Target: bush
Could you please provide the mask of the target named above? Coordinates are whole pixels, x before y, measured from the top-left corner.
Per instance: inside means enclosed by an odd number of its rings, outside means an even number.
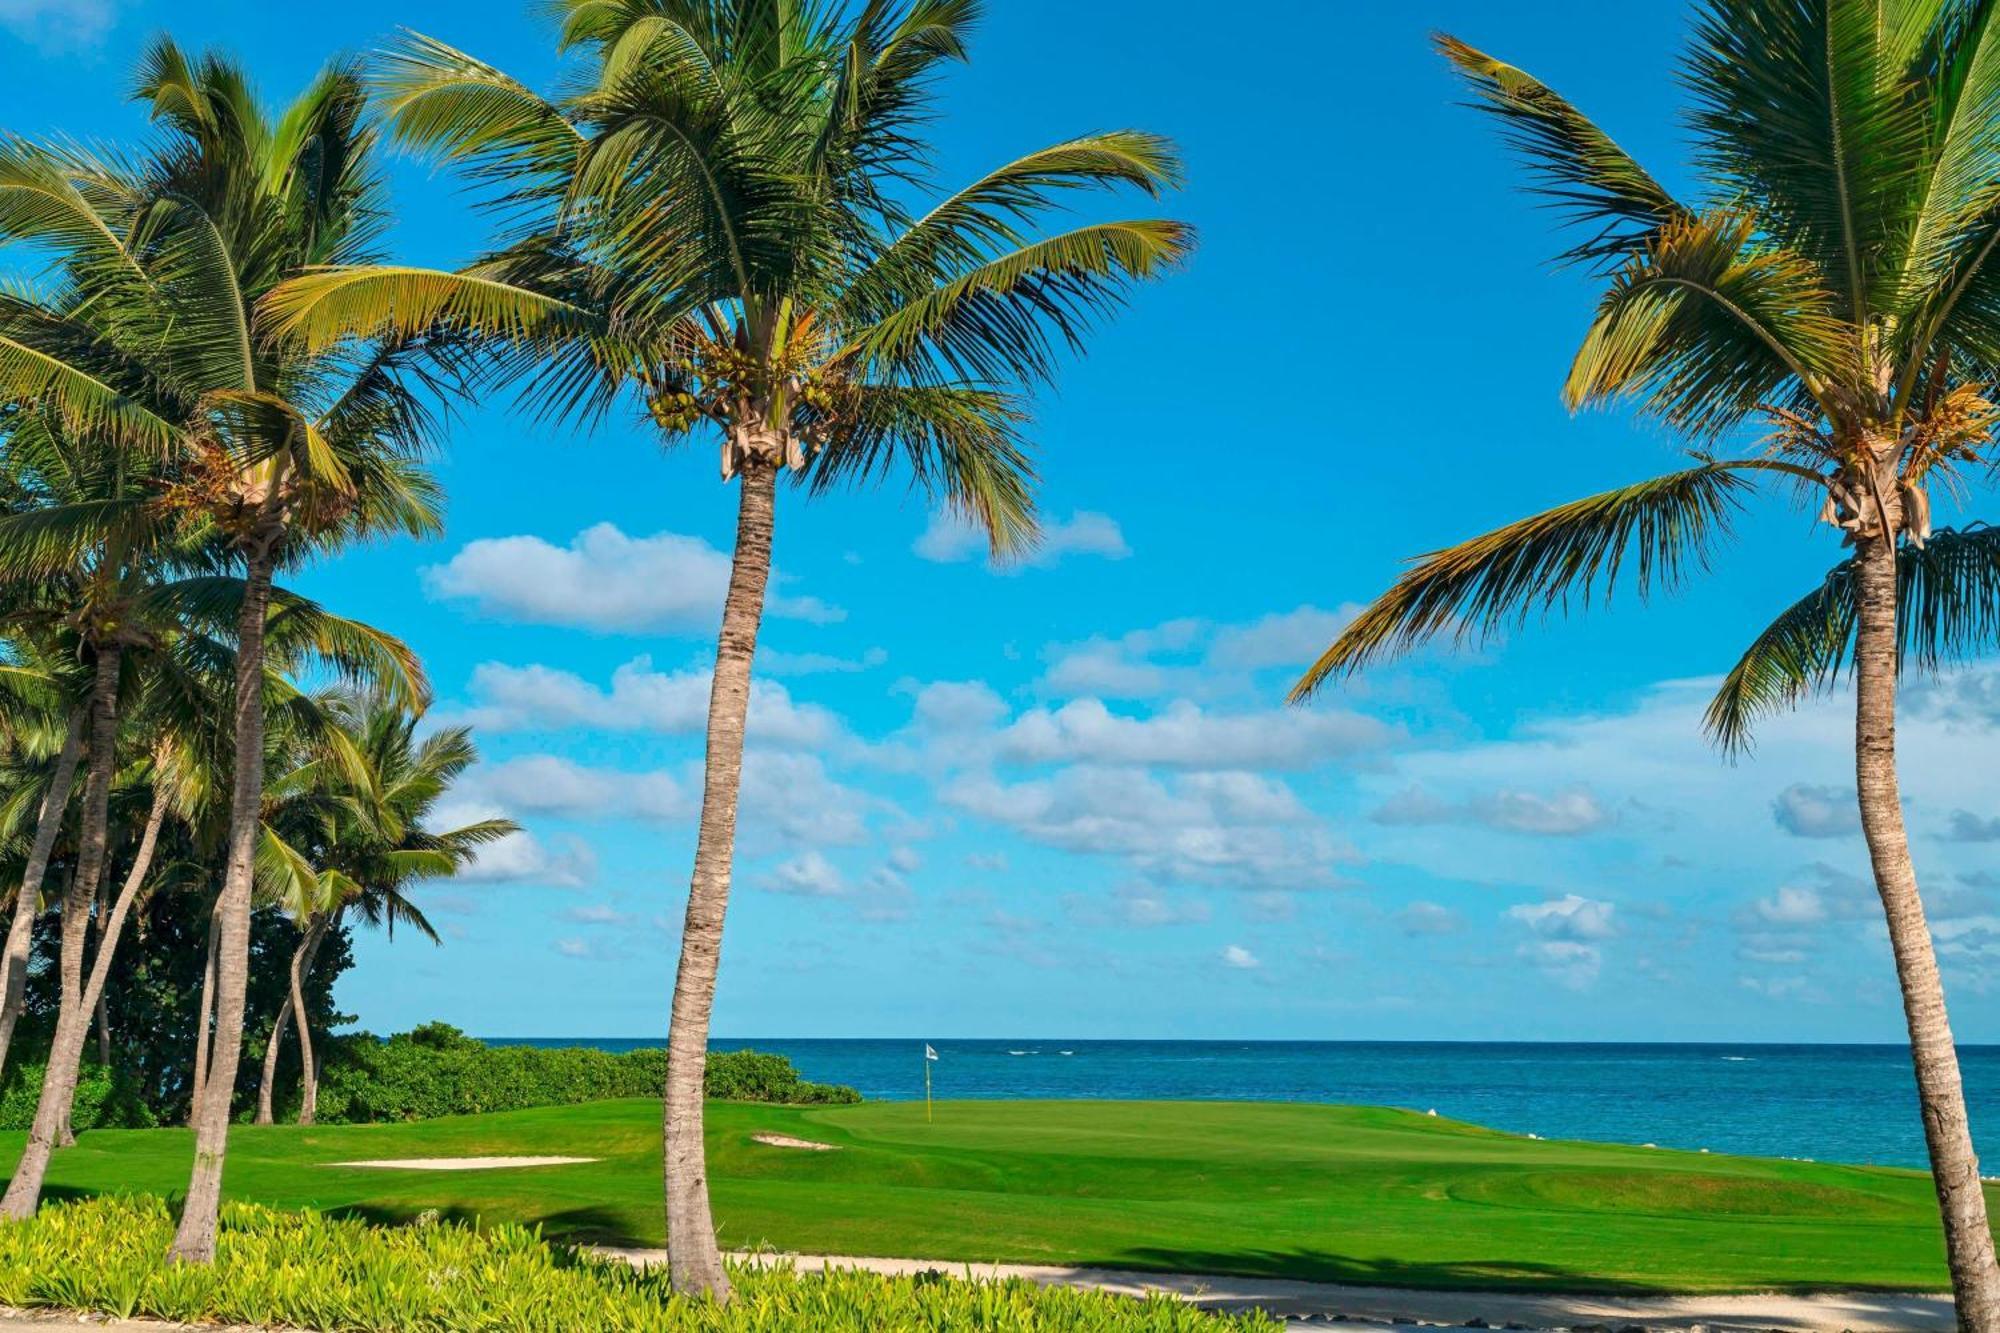
[[[433,1023],[383,1041],[363,1033],[329,1042],[318,1101],[321,1123],[366,1123],[414,1120],[630,1097],[659,1097],[664,1083],[665,1051],[657,1049],[613,1053],[591,1048],[545,1048],[486,1045],[445,1024]],[[861,1099],[853,1089],[805,1082],[785,1057],[750,1051],[711,1054],[705,1082],[712,1098],[793,1104],[852,1103]]]
[[[81,1069],[71,1116],[73,1130],[80,1132],[98,1127],[143,1128],[157,1124],[152,1112],[130,1084],[102,1066],[87,1060]],[[32,1126],[47,1064],[11,1064],[0,1087],[0,1131],[25,1131]]]
[[[450,1223],[386,1229],[311,1213],[286,1213],[241,1204],[225,1207],[217,1261],[211,1267],[167,1265],[174,1221],[164,1201],[146,1196],[46,1206],[32,1221],[0,1226],[0,1306],[57,1308],[194,1323],[405,1333],[602,1330],[612,1333],[820,1333],[824,1330],[950,1330],[991,1333],[1278,1333],[1279,1324],[1261,1315],[1218,1318],[1161,1295],[1144,1300],[1065,1288],[1040,1288],[1020,1280],[998,1283],[939,1280],[935,1275],[892,1279],[849,1271],[807,1276],[781,1269],[734,1271],[739,1299],[727,1307],[672,1294],[663,1271],[639,1272],[622,1263],[550,1248],[532,1232],[512,1226],[480,1231]]]

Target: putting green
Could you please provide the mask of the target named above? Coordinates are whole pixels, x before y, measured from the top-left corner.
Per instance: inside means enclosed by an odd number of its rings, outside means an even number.
[[[1384,1109],[1270,1104],[1090,1102],[942,1102],[928,1124],[921,1104],[885,1103],[806,1109],[717,1103],[710,1108],[710,1158],[716,1222],[730,1247],[965,1260],[1072,1263],[1434,1287],[1705,1291],[1811,1287],[1942,1288],[1946,1278],[1931,1186],[1921,1173],[1526,1139],[1446,1120]],[[553,1237],[635,1244],[660,1244],[658,1106],[622,1101],[395,1125],[313,1129],[240,1127],[233,1135],[227,1187],[232,1196],[399,1220],[432,1208],[448,1216],[541,1223]],[[184,1185],[191,1142],[183,1131],[92,1131],[54,1161],[51,1192],[174,1191]],[[454,1172],[382,1171],[333,1163],[404,1158],[567,1155],[598,1159],[574,1165]],[[755,1142],[759,1132],[825,1143],[840,1151],[805,1152]],[[22,1136],[0,1135],[0,1162],[12,1162]]]

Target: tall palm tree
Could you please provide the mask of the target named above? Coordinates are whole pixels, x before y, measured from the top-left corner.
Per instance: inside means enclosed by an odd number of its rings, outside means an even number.
[[[406,37],[378,66],[377,90],[397,134],[489,183],[505,227],[503,248],[461,272],[339,267],[285,284],[266,303],[279,325],[313,349],[359,334],[475,331],[504,341],[529,365],[527,396],[550,410],[592,414],[628,400],[669,444],[706,434],[719,443],[721,479],[738,483],[736,537],[711,688],[702,810],[672,1007],[663,1136],[668,1245],[676,1287],[728,1296],[708,1201],[702,1133],[702,1082],[730,880],[751,669],[771,563],[777,478],[790,469],[815,492],[880,478],[899,465],[930,495],[983,527],[1002,556],[1034,540],[1025,389],[1053,375],[1058,347],[1079,348],[1092,320],[1188,254],[1191,231],[1171,220],[1107,221],[1041,233],[1049,214],[1086,191],[1128,188],[1154,195],[1178,182],[1178,160],[1166,141],[1132,130],[1089,135],[1030,153],[916,212],[907,202],[929,186],[927,130],[943,65],[963,58],[977,0],[873,0],[850,8],[758,0],[558,0],[562,47],[582,55],[581,90],[552,101],[467,54],[421,36]]]
[[[257,302],[281,280],[317,265],[370,261],[384,215],[364,92],[354,68],[332,66],[277,116],[266,112],[240,68],[215,55],[195,59],[164,38],[145,54],[136,83],[164,137],[156,152],[131,167],[69,148],[40,145],[33,168],[41,191],[16,210],[20,230],[64,258],[65,279],[87,289],[80,297],[20,302],[0,324],[0,400],[29,401],[62,417],[68,429],[159,459],[168,481],[163,508],[188,516],[242,573],[236,634],[228,845],[218,907],[213,1048],[194,1122],[196,1155],[172,1256],[183,1263],[211,1261],[247,986],[252,884],[263,786],[265,645],[274,572],[282,565],[373,533],[435,531],[436,488],[417,465],[432,426],[423,405],[426,348],[349,345],[324,356],[266,336]]]
[[[350,910],[366,923],[393,931],[399,923],[437,944],[440,937],[407,891],[419,881],[452,877],[471,862],[479,848],[519,831],[511,820],[490,819],[443,831],[427,827],[431,811],[478,756],[468,728],[447,728],[418,741],[416,733],[423,716],[380,696],[346,698],[333,708],[357,765],[337,765],[315,755],[269,785],[267,811],[260,863],[276,898],[301,929],[289,968],[290,988],[266,1044],[256,1123],[271,1123],[278,1053],[287,1027],[296,1017],[301,1064],[300,1124],[315,1123],[319,1068],[313,1050],[303,990],[325,937],[339,929]]]
[[[1527,74],[1448,37],[1438,42],[1527,160],[1537,189],[1583,231],[1565,259],[1594,269],[1606,285],[1564,388],[1574,407],[1628,398],[1706,451],[1738,444],[1731,458],[1700,452],[1691,468],[1551,509],[1419,560],[1342,634],[1294,689],[1295,698],[1440,632],[1473,639],[1604,591],[1635,564],[1639,589],[1673,588],[1711,559],[1743,497],[1761,481],[1807,496],[1855,554],[1836,590],[1851,617],[1859,810],[1894,952],[1960,1322],[1965,1329],[2000,1330],[2000,1283],[1942,988],[1904,827],[1895,768],[1900,548],[1926,546],[1932,490],[1983,464],[1996,414],[1987,400],[2000,362],[2000,174],[2000,5],[1990,0],[1705,0],[1684,62],[1706,198],[1679,201],[1579,110]]]

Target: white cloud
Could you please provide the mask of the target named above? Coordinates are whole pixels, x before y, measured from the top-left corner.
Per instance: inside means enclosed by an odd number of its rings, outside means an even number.
[[[1252,952],[1240,945],[1232,944],[1225,947],[1219,956],[1226,967],[1239,970],[1255,970],[1261,968],[1261,962]]]
[[[635,818],[660,821],[678,821],[690,817],[698,808],[695,792],[666,772],[625,772],[587,767],[561,757],[547,754],[526,756],[481,766],[468,776],[467,787],[490,795],[513,811],[584,819]]]
[[[602,523],[580,532],[566,548],[531,535],[473,540],[444,564],[424,568],[422,578],[427,594],[437,600],[470,600],[482,614],[509,621],[614,631],[714,631],[728,583],[731,557],[698,537],[667,532],[641,538],[629,537],[612,524]],[[813,598],[786,596],[775,592],[768,599],[767,614],[821,624],[843,618],[843,613]]]
[[[1859,832],[1860,826],[1856,794],[1852,789],[1799,783],[1786,787],[1773,802],[1773,815],[1778,826],[1794,836],[1815,839],[1836,838]]]
[[[1118,523],[1104,514],[1078,510],[1068,520],[1043,522],[1040,545],[1021,559],[996,566],[996,572],[1010,572],[1025,568],[1049,568],[1069,556],[1091,556],[1120,561],[1131,554]],[[925,530],[912,545],[912,551],[922,559],[938,563],[961,563],[985,554],[990,547],[986,536],[974,523],[960,515],[948,512],[933,514]]]
[[[1559,940],[1538,940],[1522,947],[1520,956],[1563,986],[1578,990],[1587,989],[1598,980],[1602,969],[1602,952],[1594,946],[1575,941]]]
[[[1404,935],[1412,937],[1437,936],[1452,934],[1463,928],[1463,922],[1457,913],[1442,905],[1427,901],[1414,901],[1397,913],[1394,918]]]
[[[1568,894],[1561,898],[1530,904],[1518,904],[1509,908],[1506,915],[1524,925],[1544,940],[1576,942],[1601,941],[1616,934],[1614,905],[1608,902],[1588,899],[1576,894]]]
[[[946,783],[938,795],[949,807],[1011,828],[1032,841],[1070,852],[1122,858],[1143,875],[1180,882],[1209,883],[1260,890],[1322,888],[1339,883],[1338,867],[1354,859],[1350,847],[1327,832],[1281,781],[1248,773],[1186,774],[1163,781],[1139,769],[1071,766],[1046,778],[1009,784],[985,773],[964,774]]]
[[[1810,887],[1795,885],[1780,886],[1773,895],[1754,904],[1754,910],[1758,918],[1767,923],[1788,926],[1810,925],[1825,921],[1828,916],[1826,904],[1819,893]]]
[[[588,844],[573,838],[562,839],[552,846],[524,829],[479,849],[473,861],[454,876],[459,881],[495,883],[525,883],[561,888],[579,888],[590,882],[596,874],[596,858]],[[439,824],[449,828],[471,820],[451,816],[440,807]],[[488,810],[472,818],[497,818],[498,810]]]
[[[860,845],[868,840],[867,815],[883,802],[834,778],[817,755],[751,749],[745,756],[739,799],[738,844],[749,856],[800,848]]]
[[[1392,733],[1384,724],[1360,714],[1333,710],[1292,711],[1276,710],[1237,714],[1212,713],[1182,699],[1145,718],[1115,715],[1098,699],[1078,699],[1054,710],[1036,708],[1018,717],[999,737],[999,755],[1019,763],[1076,762],[1210,768],[1311,768],[1332,758],[1382,744]]]
[[[1574,789],[1551,796],[1505,789],[1453,803],[1421,787],[1411,787],[1378,807],[1370,816],[1378,824],[1408,826],[1475,824],[1503,831],[1543,836],[1575,836],[1598,831],[1614,822],[1614,818],[1588,790]]]
[[[837,897],[847,892],[847,883],[839,871],[821,852],[809,850],[779,864],[757,881],[759,888],[769,892],[814,897]]]
[[[485,662],[474,669],[469,690],[474,702],[451,717],[489,731],[552,730],[581,727],[613,731],[694,734],[705,730],[712,677],[707,670],[689,669],[671,673],[653,671],[650,657],[641,656],[615,669],[608,691],[573,673],[542,665],[515,666]],[[796,703],[783,685],[758,679],[752,683],[748,728],[751,740],[782,746],[822,747],[844,737],[846,731],[835,714],[817,705]]]
[[[31,45],[50,53],[74,52],[98,47],[118,20],[118,5],[112,0],[0,0],[0,26]]]
[[[563,914],[566,918],[577,923],[589,925],[620,926],[630,924],[632,919],[628,914],[608,904],[590,904],[570,908]]]
[[[1210,663],[1217,667],[1250,670],[1283,667],[1302,671],[1321,654],[1358,614],[1359,608],[1350,604],[1332,612],[1305,604],[1289,612],[1269,615],[1245,625],[1224,627],[1216,635],[1207,656]]]

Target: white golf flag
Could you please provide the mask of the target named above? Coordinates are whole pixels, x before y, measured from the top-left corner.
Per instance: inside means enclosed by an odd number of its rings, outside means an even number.
[[[937,1052],[927,1043],[924,1048],[925,1058],[930,1061],[935,1061],[939,1058]]]

